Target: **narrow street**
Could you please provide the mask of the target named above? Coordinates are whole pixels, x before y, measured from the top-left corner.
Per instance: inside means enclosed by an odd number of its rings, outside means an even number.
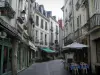
[[[20,75],[69,75],[67,71],[64,69],[64,64],[63,66],[62,60],[55,60],[47,62],[33,64],[32,66],[25,70],[17,74]]]

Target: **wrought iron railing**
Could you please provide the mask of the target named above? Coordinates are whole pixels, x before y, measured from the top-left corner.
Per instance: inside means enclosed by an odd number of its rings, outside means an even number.
[[[95,27],[100,25],[100,14],[94,14],[88,21],[89,26],[89,30],[93,29]]]
[[[11,6],[9,2],[5,1],[0,1],[0,6],[1,4],[0,9],[0,11],[4,11],[4,12],[0,14],[2,15],[6,15],[10,18],[14,18],[15,12]]]

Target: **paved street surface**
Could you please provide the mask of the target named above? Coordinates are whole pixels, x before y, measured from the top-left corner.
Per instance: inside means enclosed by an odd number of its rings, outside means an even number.
[[[33,64],[32,66],[25,70],[19,73],[18,75],[69,75],[65,69],[64,68],[64,64],[63,66],[62,60],[54,60],[52,61],[46,62]]]

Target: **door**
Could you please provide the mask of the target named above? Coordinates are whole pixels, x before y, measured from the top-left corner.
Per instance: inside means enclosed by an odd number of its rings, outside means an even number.
[[[12,53],[12,49],[10,47],[4,46],[3,54],[2,59],[3,57],[2,65],[3,63],[2,67],[3,69],[2,70],[2,74],[1,75],[5,74],[6,75],[11,75],[11,61],[12,57],[11,59]]]
[[[0,75],[1,75],[1,60],[2,62],[1,58],[2,54],[1,56],[2,50],[2,45],[0,45]]]
[[[4,39],[1,43],[0,41],[0,75],[11,75],[11,62],[12,56],[11,58],[12,54],[12,50],[10,46],[4,43],[5,42]],[[6,43],[7,43],[8,42],[6,42]]]

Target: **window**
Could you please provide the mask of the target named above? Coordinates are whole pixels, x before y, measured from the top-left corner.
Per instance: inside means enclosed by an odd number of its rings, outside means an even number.
[[[43,40],[43,33],[41,31],[41,40]]]
[[[47,22],[45,22],[45,30],[47,30]]]
[[[51,21],[51,30],[53,30],[53,23]]]
[[[96,51],[97,57],[97,62],[100,63],[100,39],[99,39],[97,40],[96,41],[96,50],[97,52]]]
[[[51,33],[51,41],[53,44],[53,33]]]
[[[81,14],[80,16],[80,26],[81,24]]]
[[[73,32],[72,29],[72,23],[70,24],[71,32],[72,33]]]
[[[39,16],[36,16],[36,24],[38,27],[39,23]]]
[[[56,31],[58,34],[58,26],[56,26]]]
[[[9,50],[10,49],[6,46],[4,46],[4,52],[3,56],[4,54],[3,65],[3,73],[5,73],[9,71],[11,71],[11,52],[13,51]]]
[[[47,35],[45,33],[45,46],[47,43]]]
[[[43,19],[41,19],[41,27],[43,30]]]
[[[79,28],[79,15],[77,18],[77,28]]]
[[[36,39],[38,36],[38,30],[36,30]]]

